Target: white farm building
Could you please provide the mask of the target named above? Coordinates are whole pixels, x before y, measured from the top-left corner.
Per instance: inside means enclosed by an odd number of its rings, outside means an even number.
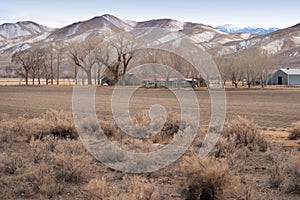
[[[300,68],[282,68],[274,72],[268,81],[268,85],[279,85],[296,86],[300,86]]]

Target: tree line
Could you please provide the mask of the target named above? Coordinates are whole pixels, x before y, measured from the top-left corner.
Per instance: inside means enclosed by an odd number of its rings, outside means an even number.
[[[58,48],[50,44],[47,48],[38,47],[34,47],[24,50],[18,51],[12,55],[12,63],[15,63],[17,65],[15,69],[17,73],[20,77],[25,79],[25,84],[28,85],[30,77],[32,81],[32,85],[35,85],[37,80],[37,84],[41,85],[41,80],[42,78],[46,79],[46,83],[48,86],[49,82],[52,86],[54,83],[54,79],[56,79],[56,84],[59,85],[60,75],[60,67],[62,59],[62,46],[58,47]]]
[[[100,84],[102,76],[104,73],[112,78],[113,82],[116,83],[119,79],[119,77],[125,74],[128,68],[128,66],[134,55],[133,47],[133,43],[120,37],[119,39],[103,47],[97,47],[103,40],[98,37],[92,37],[83,41],[77,42],[73,42],[67,46],[58,45],[50,45],[46,47],[35,46],[25,50],[20,50],[13,54],[12,59],[12,63],[16,64],[16,72],[20,77],[25,79],[25,84],[28,85],[31,78],[32,82],[32,85],[41,84],[41,80],[42,78],[46,80],[46,84],[54,85],[54,79],[56,79],[56,84],[59,85],[60,73],[60,68],[62,61],[67,62],[74,73],[75,84],[78,84],[79,69],[84,72],[84,76],[87,80],[89,85],[92,85],[93,74],[95,78],[95,84]],[[116,59],[112,60],[112,55],[116,55]]]
[[[201,76],[189,63],[178,56],[169,53],[151,49],[138,50],[134,50],[135,44],[132,40],[129,40],[120,36],[113,41],[107,42],[103,46],[104,38],[96,37],[91,37],[81,41],[73,42],[66,46],[59,44],[51,44],[46,47],[35,46],[29,49],[19,51],[13,54],[11,61],[17,65],[16,71],[19,76],[25,79],[25,84],[28,85],[31,78],[32,85],[41,84],[41,78],[45,79],[47,84],[55,84],[54,80],[56,80],[56,84],[59,85],[60,73],[60,67],[63,62],[67,62],[76,84],[78,84],[78,77],[84,77],[89,85],[93,84],[93,79],[95,85],[101,85],[101,79],[105,76],[109,77],[112,85],[118,82],[122,76],[126,74],[130,65],[136,66],[148,63],[157,63],[162,65],[171,66],[186,77],[195,78],[201,78]],[[229,81],[237,88],[239,84],[246,84],[249,88],[254,85],[259,84],[264,88],[270,75],[270,71],[274,65],[272,56],[258,49],[252,48],[230,55],[223,55],[213,56],[214,60],[220,72],[224,85]],[[167,68],[163,71],[156,71],[153,67],[152,72],[156,76],[155,72],[165,77],[166,81],[171,77],[171,71]],[[79,72],[83,72],[80,76]]]
[[[263,89],[267,84],[267,82],[270,77],[275,66],[274,59],[273,55],[268,54],[267,52],[257,48],[250,48],[243,51],[228,55],[219,55],[214,57],[214,60],[217,65],[223,81],[225,86],[228,81],[236,88],[240,85],[244,86],[245,84],[249,89],[251,86],[260,85]]]

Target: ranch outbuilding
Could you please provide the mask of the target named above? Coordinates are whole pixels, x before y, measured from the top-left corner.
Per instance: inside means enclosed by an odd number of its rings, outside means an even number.
[[[274,72],[268,81],[268,85],[279,85],[296,86],[300,86],[300,68],[282,68]]]

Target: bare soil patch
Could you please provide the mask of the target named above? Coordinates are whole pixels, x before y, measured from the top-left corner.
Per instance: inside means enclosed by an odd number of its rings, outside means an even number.
[[[243,89],[233,90],[231,89],[226,91],[227,101],[227,121],[236,115],[244,116],[255,121],[259,126],[263,127],[286,130],[292,122],[300,121],[300,90],[292,89],[257,89],[247,90]],[[72,87],[62,86],[54,86],[50,87],[42,86],[29,87],[21,86],[0,86],[0,112],[9,114],[14,116],[23,115],[35,117],[51,109],[71,111],[72,107]],[[155,104],[160,104],[164,106],[169,110],[179,111],[179,103],[173,93],[165,89],[140,89],[135,92],[130,101],[130,112],[134,114]],[[97,88],[96,97],[96,110],[99,118],[111,117],[111,99],[113,88],[107,87]],[[204,90],[195,91],[198,98],[202,125],[206,127],[210,119],[210,97],[208,91]]]

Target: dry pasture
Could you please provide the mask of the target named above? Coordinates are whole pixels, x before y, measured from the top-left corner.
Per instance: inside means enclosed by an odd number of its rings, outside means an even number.
[[[269,128],[285,129],[289,127],[292,122],[300,121],[300,89],[253,89],[249,90],[245,89],[230,89],[226,91],[227,103],[227,121],[236,115],[244,116],[255,121],[259,126]],[[31,117],[36,117],[47,110],[51,109],[71,111],[72,107],[72,93],[73,87],[69,86],[31,86],[27,87],[23,86],[0,86],[0,113],[7,113],[13,116],[24,115]],[[179,105],[175,96],[169,90],[163,89],[144,89],[140,88],[135,92],[130,101],[130,111],[133,114],[144,109],[146,109],[155,104],[160,104],[171,110],[179,111]],[[99,118],[103,118],[111,116],[111,99],[113,88],[108,87],[97,88],[96,95],[96,110]],[[210,118],[210,98],[207,90],[199,90],[195,92],[198,98],[199,102],[201,122],[202,126],[207,126]]]
[[[111,169],[94,159],[87,151],[77,136],[72,117],[72,87],[60,86],[29,86],[7,86],[0,88],[0,199],[122,199],[126,200],[133,199],[145,200],[170,199],[178,200],[191,199],[272,199],[276,200],[285,199],[300,199],[299,140],[289,140],[287,131],[291,126],[292,122],[300,121],[300,90],[294,89],[275,89],[227,90],[227,123],[217,144],[209,155],[204,158],[200,158],[196,155],[202,145],[202,141],[210,116],[210,100],[208,91],[204,90],[195,91],[199,101],[202,128],[192,145],[184,155],[174,163],[165,168],[154,172],[143,174],[129,174]],[[153,140],[133,139],[120,134],[120,130],[112,124],[111,103],[111,97],[113,89],[109,87],[97,88],[96,97],[96,109],[98,117],[105,126],[108,138],[125,149],[140,152],[147,152],[167,143],[176,133],[170,131],[176,129],[176,121],[169,121],[170,129],[164,129],[161,134],[164,138],[159,137]],[[141,111],[155,104],[162,104],[168,111],[179,112],[179,105],[174,95],[166,89],[141,89],[135,92],[130,101],[130,114],[142,124],[146,122]],[[124,88],[125,93],[130,88]],[[298,132],[298,125],[294,129]],[[235,117],[239,115],[247,117]]]

